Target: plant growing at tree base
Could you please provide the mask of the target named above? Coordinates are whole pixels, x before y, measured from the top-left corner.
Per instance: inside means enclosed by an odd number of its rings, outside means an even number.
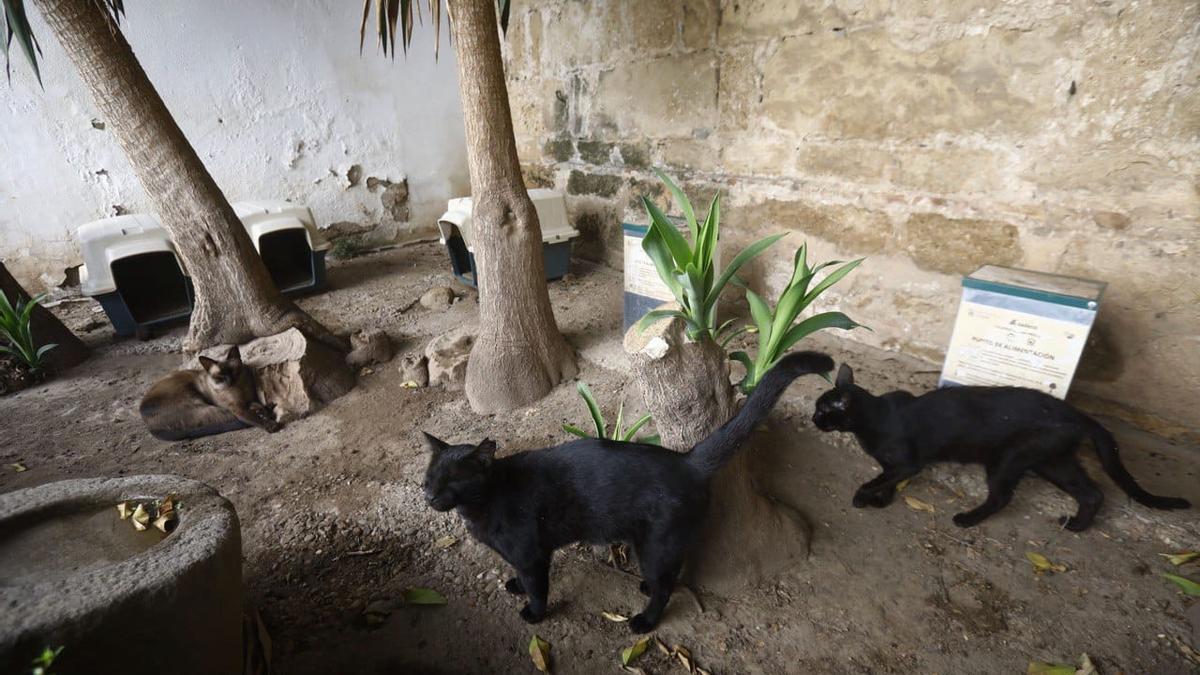
[[[641,197],[651,222],[641,246],[653,262],[659,275],[679,304],[679,309],[654,310],[646,314],[637,324],[639,332],[657,320],[670,317],[680,318],[686,323],[688,338],[698,341],[704,338],[718,339],[721,331],[715,325],[717,300],[721,292],[744,264],[781,238],[783,234],[769,236],[752,244],[738,254],[718,277],[715,272],[714,258],[719,234],[720,204],[719,194],[713,198],[707,216],[702,224],[697,220],[693,207],[682,190],[663,173],[656,169],[656,173],[669,189],[682,212],[692,239],[691,245],[663,212],[649,199]]]
[[[32,371],[39,373],[42,369],[42,356],[57,345],[52,343],[44,345],[39,348],[34,341],[31,329],[31,319],[34,308],[40,303],[44,295],[40,295],[25,301],[18,297],[15,307],[4,292],[0,291],[0,338],[5,344],[0,344],[0,353],[11,354]]]
[[[807,245],[803,244],[797,251],[794,258],[793,274],[773,310],[762,298],[749,289],[745,289],[755,326],[747,328],[758,335],[758,351],[753,359],[744,351],[734,351],[729,357],[745,365],[746,375],[739,384],[740,389],[747,394],[755,388],[763,376],[800,340],[818,330],[833,328],[848,330],[862,326],[841,312],[833,311],[815,314],[795,324],[796,319],[824,292],[837,283],[863,262],[862,258],[850,262],[830,261],[809,268],[807,262]],[[818,283],[809,289],[818,272],[833,265],[842,265],[829,273]]]
[[[562,427],[564,431],[583,438],[595,438],[628,442],[633,441],[637,432],[651,420],[651,415],[647,413],[636,420],[627,428],[623,428],[623,402],[619,405],[616,419],[611,430],[607,428],[607,423],[592,392],[586,383],[580,381],[577,385],[577,390],[584,401],[590,414],[597,433],[593,436],[576,426],[565,423]],[[636,442],[658,444],[660,440],[658,435],[636,437]]]

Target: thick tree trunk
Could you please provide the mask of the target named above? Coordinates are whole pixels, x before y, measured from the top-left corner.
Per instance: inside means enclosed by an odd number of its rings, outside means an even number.
[[[729,594],[771,579],[809,554],[810,527],[795,509],[760,493],[751,474],[754,448],[750,440],[732,461],[714,476],[710,487],[710,504],[703,536],[695,547],[685,569],[686,579],[713,592]],[[736,413],[735,391],[730,382],[729,360],[723,350],[711,340],[688,342],[681,320],[660,321],[641,334],[633,327],[625,337],[625,347],[644,398],[665,447],[684,452],[716,430]]]
[[[54,372],[60,372],[85,360],[90,352],[87,346],[76,336],[48,309],[39,305],[34,310],[31,316],[31,332],[37,347],[52,343],[58,345],[45,354],[44,361],[48,369]],[[28,300],[30,297],[0,261],[0,288],[14,307],[19,300]]]
[[[196,302],[185,347],[189,352],[219,344],[237,344],[294,327],[345,352],[349,343],[334,335],[280,294],[230,205],[183,134],[143,70],[113,19],[93,0],[34,0],[91,92],[96,105],[112,130],[182,257],[195,288]]]
[[[542,237],[537,215],[521,177],[502,62],[494,0],[448,0],[458,67],[474,207],[472,236],[476,257],[480,312],[480,332],[471,352],[466,375],[466,391],[469,403],[477,413],[492,413],[527,405],[545,396],[558,382],[577,373],[573,351],[558,330],[549,300],[542,255]]]

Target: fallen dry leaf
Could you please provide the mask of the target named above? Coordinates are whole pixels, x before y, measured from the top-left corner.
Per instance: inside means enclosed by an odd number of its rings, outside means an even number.
[[[634,675],[647,675],[645,670],[639,667],[623,665],[622,670],[628,673],[632,673]]]
[[[1075,671],[1075,675],[1098,675],[1098,671],[1094,664],[1087,653],[1081,654],[1079,668]]]
[[[1026,558],[1032,563],[1035,574],[1040,575],[1049,572],[1062,573],[1068,570],[1066,565],[1053,563],[1041,553],[1033,552],[1026,552]]]
[[[691,657],[690,651],[683,647],[678,645],[673,648],[673,652],[676,658],[680,661],[681,665],[690,672],[694,672],[695,666]]]
[[[421,387],[417,382],[410,380],[404,382],[399,385],[403,388],[410,389],[415,389]]]
[[[550,673],[550,644],[543,640],[535,634],[532,638],[529,644],[528,650],[532,661],[538,671],[546,673]]]
[[[27,471],[27,467],[18,461],[17,463],[12,463],[9,465],[13,470],[14,472],[18,473],[22,472]]]
[[[159,516],[153,523],[153,526],[163,532],[168,534],[174,530],[178,523],[178,517],[171,511]]]
[[[622,651],[621,655],[622,665],[627,666],[632,662],[644,654],[650,642],[651,638],[647,636],[640,639],[630,646]]]
[[[895,491],[898,493],[903,491],[908,485],[910,481],[909,479],[905,479],[896,484]]]
[[[619,614],[607,611],[603,611],[602,614],[607,620],[614,622],[625,622],[629,620],[626,616]]]
[[[1162,576],[1169,580],[1181,589],[1186,595],[1195,597],[1200,595],[1200,584],[1187,578],[1177,575],[1164,573]]]
[[[913,510],[926,512],[931,514],[937,512],[934,506],[917,498],[906,495],[904,499],[907,505]]]
[[[405,604],[414,605],[446,605],[447,601],[445,597],[437,591],[429,588],[416,587],[407,589],[402,592],[402,598]]]
[[[1159,555],[1165,558],[1176,566],[1182,565],[1198,558],[1200,558],[1200,551],[1186,551],[1175,554],[1160,553]]]
[[[457,537],[451,535],[447,535],[440,538],[434,542],[434,546],[439,549],[446,549],[454,545],[459,541]]]
[[[1075,675],[1076,668],[1070,665],[1054,664],[1039,662],[1031,662],[1026,671],[1027,675]]]
[[[659,638],[656,635],[653,639],[656,645],[661,652],[665,655],[670,656],[672,653],[666,644]]]
[[[124,520],[129,518],[133,514],[126,502],[122,502],[117,505],[117,509],[121,519]]]
[[[150,515],[146,510],[143,504],[139,503],[134,510],[131,517],[134,526],[136,530],[143,531],[147,529],[147,526],[150,522]]]

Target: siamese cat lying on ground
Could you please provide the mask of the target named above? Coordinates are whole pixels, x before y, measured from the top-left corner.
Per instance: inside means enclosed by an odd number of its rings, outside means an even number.
[[[138,410],[153,436],[165,440],[178,440],[216,434],[256,425],[272,433],[282,428],[271,412],[256,400],[256,387],[251,369],[242,364],[239,348],[234,345],[221,362],[204,356],[197,357],[203,369],[177,371],[155,383],[142,399]]]
[[[1083,439],[1090,439],[1105,471],[1123,491],[1139,503],[1157,509],[1185,509],[1191,506],[1185,499],[1152,495],[1139,486],[1120,461],[1114,437],[1100,424],[1063,401],[1036,390],[1012,387],[951,387],[932,391],[918,397],[900,390],[877,397],[854,384],[851,367],[842,364],[834,388],[818,398],[812,422],[821,430],[854,432],[863,450],[881,464],[883,473],[860,487],[853,498],[854,507],[885,507],[894,499],[896,484],[917,474],[927,464],[939,462],[978,463],[986,468],[989,493],[983,505],[952,517],[958,527],[974,526],[1007,505],[1024,473],[1030,470],[1072,496],[1079,505],[1076,515],[1059,520],[1069,531],[1084,531],[1092,522],[1103,500],[1102,492],[1081,467],[1074,453]]]
[[[628,622],[634,633],[644,633],[656,627],[672,592],[690,544],[696,539],[706,513],[711,475],[732,458],[739,447],[770,411],[790,382],[802,374],[831,372],[834,362],[823,353],[804,352],[788,355],[767,373],[736,416],[686,453],[677,453],[654,445],[587,439],[495,459],[496,443],[487,439],[477,445],[450,445],[425,433],[431,455],[423,487],[430,507],[438,511],[458,510],[473,536],[500,554],[518,573],[505,584],[508,591],[529,597],[519,616],[533,624],[544,618],[548,592],[548,575],[554,550],[578,541],[596,544],[625,542],[634,548],[644,580],[640,589],[650,597],[647,607]]]

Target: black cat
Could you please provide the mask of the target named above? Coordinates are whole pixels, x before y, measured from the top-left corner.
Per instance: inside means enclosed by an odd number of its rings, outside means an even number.
[[[645,609],[628,622],[636,634],[655,628],[669,599],[689,547],[702,525],[708,502],[710,477],[732,457],[757,424],[764,419],[791,381],[804,374],[832,372],[834,362],[825,354],[802,352],[787,356],[765,375],[737,415],[687,453],[678,453],[654,445],[587,439],[495,459],[496,443],[487,439],[477,445],[449,445],[426,433],[424,438],[431,452],[424,487],[429,505],[437,511],[459,510],[473,536],[499,553],[518,573],[505,586],[514,594],[528,593],[528,603],[519,614],[529,623],[542,621],[546,608],[551,557],[555,550],[574,541],[601,544],[623,542],[633,546],[643,577],[641,590],[651,598]]]
[[[1076,515],[1059,520],[1068,530],[1083,531],[1090,525],[1102,502],[1103,494],[1079,464],[1074,452],[1084,438],[1091,440],[1105,470],[1118,486],[1139,503],[1157,509],[1189,509],[1188,500],[1152,495],[1141,488],[1121,463],[1114,438],[1103,426],[1063,401],[1036,390],[1012,387],[954,387],[935,390],[918,397],[900,390],[877,397],[854,384],[851,367],[842,364],[834,388],[818,398],[812,422],[822,431],[846,431],[854,433],[863,449],[883,467],[883,473],[860,487],[853,498],[854,507],[885,507],[894,499],[896,484],[917,474],[925,465],[938,462],[979,463],[986,467],[989,495],[981,506],[952,517],[959,527],[972,527],[1006,506],[1025,471],[1032,471],[1072,496],[1079,503]]]

